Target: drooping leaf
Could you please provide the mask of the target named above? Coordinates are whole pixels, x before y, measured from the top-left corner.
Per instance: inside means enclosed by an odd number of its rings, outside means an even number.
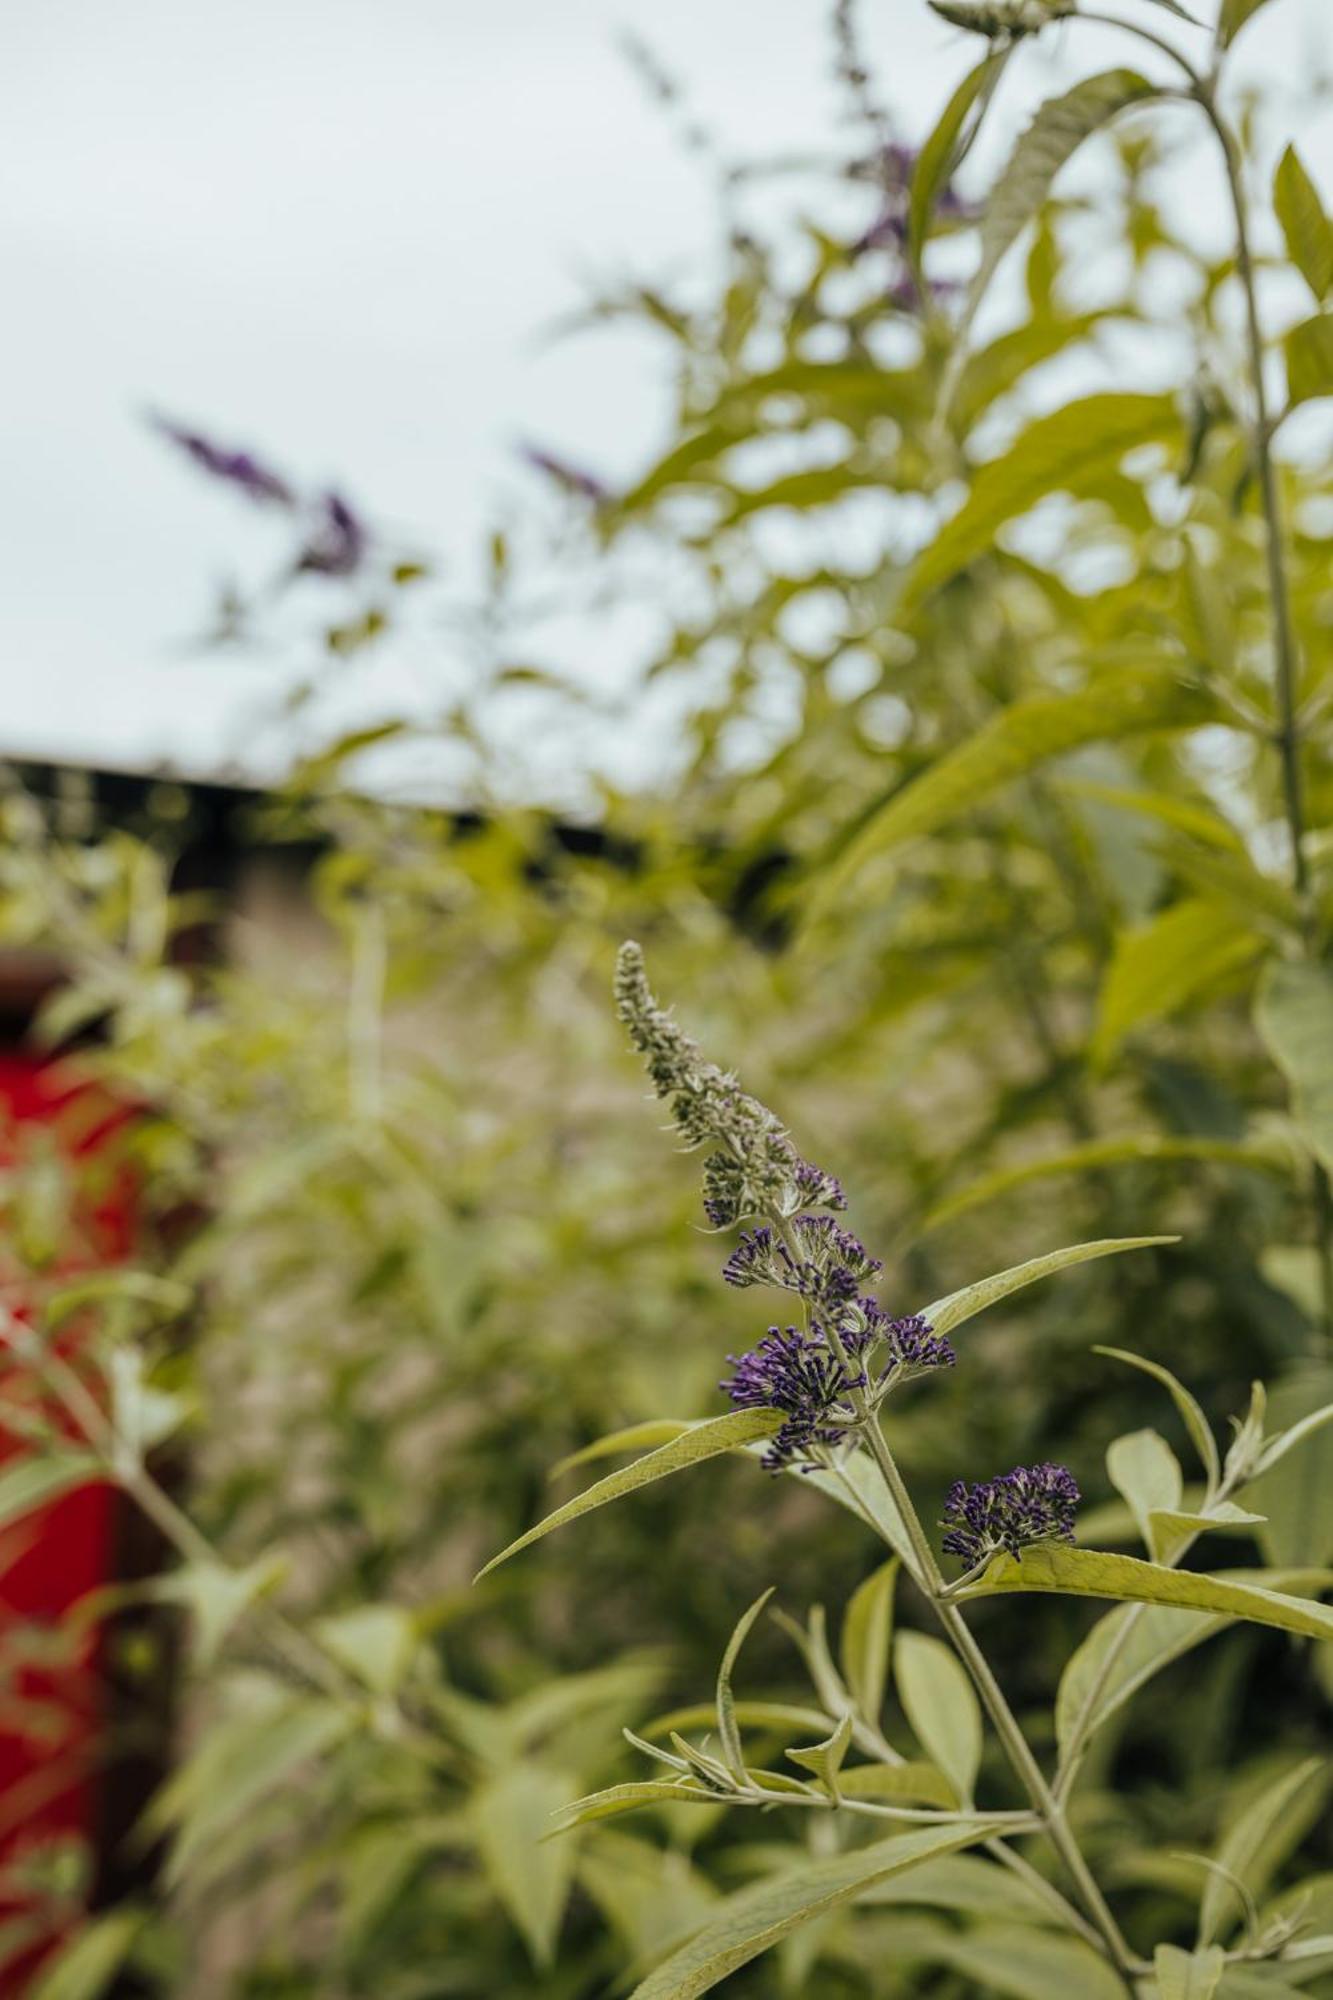
[[[1011,51],[1002,49],[987,54],[961,81],[919,153],[910,191],[908,226],[908,248],[912,264],[919,273],[934,201],[959,162],[969,118],[979,102],[983,110],[998,82]]]
[[[1120,1239],[1103,1239],[1077,1245],[1042,1255],[949,1294],[924,1308],[924,1316],[941,1336],[1019,1290],[1067,1268],[1124,1252],[1174,1243],[1180,1239],[1169,1236],[1148,1236]]]
[[[1180,1465],[1171,1449],[1156,1431],[1145,1429],[1115,1439],[1107,1449],[1106,1462],[1109,1479],[1131,1508],[1145,1544],[1156,1560],[1164,1554],[1162,1530],[1154,1526],[1153,1515],[1174,1514],[1179,1510],[1184,1484]]]
[[[1221,1462],[1213,1432],[1202,1409],[1190,1391],[1163,1365],[1123,1349],[1102,1345],[1094,1345],[1093,1352],[1122,1362],[1149,1375],[1162,1384],[1171,1396],[1199,1455],[1210,1484],[1215,1486],[1221,1477]]]
[[[826,864],[815,886],[815,909],[832,902],[868,861],[931,833],[978,806],[998,790],[1068,752],[1092,743],[1201,723],[1215,713],[1212,700],[1168,671],[1139,669],[1097,676],[1076,694],[1031,696],[997,712],[975,734],[870,809]]]
[[[32,1985],[25,1989],[29,2000],[100,2000],[123,1967],[145,1923],[144,1913],[132,1907],[115,1909],[97,1917],[74,1934],[44,1966]]]
[[[934,592],[991,547],[999,530],[1054,492],[1078,494],[1092,490],[1132,450],[1179,439],[1182,421],[1172,397],[1136,392],[1103,392],[1070,402],[1061,409],[1033,420],[998,457],[987,461],[974,472],[968,497],[918,558],[906,581],[902,603],[904,614],[921,605]]]
[[[571,1787],[567,1779],[532,1760],[493,1774],[473,1794],[470,1810],[480,1856],[491,1885],[517,1924],[537,1967],[550,1966],[572,1880],[577,1851],[570,1841],[548,1839],[554,1815],[565,1807]]]
[[[731,1685],[734,1666],[744,1641],[759,1615],[774,1593],[771,1585],[754,1602],[738,1621],[724,1652],[717,1677],[716,1692],[716,1720],[725,1762],[735,1777],[742,1780],[745,1766]]]
[[[1171,1945],[1159,1945],[1155,1953],[1154,1962],[1159,2000],[1213,2000],[1225,1966],[1223,1952],[1216,1946],[1190,1953]]]
[[[90,1454],[62,1450],[57,1452],[21,1457],[0,1471],[0,1528],[81,1485],[105,1476],[103,1469]]]
[[[945,1829],[928,1828],[822,1861],[808,1862],[795,1871],[754,1884],[722,1903],[715,1917],[636,1988],[631,2000],[695,2000],[803,1925],[857,1896],[862,1890],[940,1855],[956,1852],[986,1837],[984,1828],[962,1825]]]
[[[1028,1591],[1165,1605],[1212,1612],[1322,1640],[1333,1638],[1333,1609],[1251,1584],[1241,1584],[1221,1577],[1181,1571],[1131,1557],[1054,1544],[1044,1544],[1025,1549],[1020,1557],[997,1556],[981,1579],[958,1594],[963,1598]]]
[[[1320,965],[1282,960],[1270,965],[1261,983],[1255,1010],[1256,1024],[1273,1057],[1286,1076],[1291,1087],[1293,1112],[1308,1143],[1325,1168],[1333,1171],[1333,973]]]
[[[1290,258],[1305,279],[1316,299],[1323,304],[1333,289],[1333,228],[1318,192],[1293,146],[1287,145],[1275,174],[1274,203]]]
[[[1121,113],[1160,94],[1149,80],[1134,70],[1119,67],[1082,80],[1064,95],[1045,101],[1020,137],[989,196],[981,228],[981,251],[978,269],[971,283],[958,336],[962,343],[985,293],[1004,256],[1044,204],[1061,169],[1087,138]]]
[[[1211,1943],[1225,1924],[1235,1916],[1239,1900],[1233,1881],[1240,1881],[1253,1892],[1263,1890],[1265,1873],[1264,1852],[1276,1829],[1290,1818],[1302,1793],[1317,1781],[1326,1786],[1328,1775],[1326,1760],[1315,1756],[1285,1773],[1248,1806],[1220,1843],[1217,1854],[1218,1868],[1208,1873],[1200,1904],[1199,1942],[1202,1947]]]
[[[968,1675],[950,1646],[932,1636],[912,1631],[900,1632],[894,1646],[894,1684],[910,1726],[927,1755],[953,1785],[960,1804],[970,1804],[982,1756],[983,1733],[980,1706]]]
[[[478,1574],[477,1581],[510,1557],[563,1525],[642,1486],[775,1433],[783,1421],[781,1413],[762,1409],[737,1411],[704,1422],[593,1485],[548,1516],[489,1561]]]
[[[1161,1669],[1232,1624],[1232,1614],[1208,1613],[1139,1602],[1118,1605],[1097,1623],[1071,1657],[1062,1676],[1056,1705],[1056,1730],[1062,1758],[1068,1759],[1076,1745],[1081,1745]],[[1333,1573],[1314,1570],[1254,1571],[1222,1571],[1220,1580],[1244,1584],[1263,1582],[1263,1586],[1299,1592],[1325,1589],[1333,1580]]]
[[[862,1716],[878,1726],[888,1677],[893,1614],[893,1601],[898,1562],[892,1559],[875,1570],[859,1586],[848,1603],[843,1623],[840,1653],[843,1678]]]
[[[1286,335],[1283,343],[1286,362],[1288,397],[1292,407],[1333,395],[1333,313],[1322,312],[1296,324]]]
[[[1142,925],[1119,934],[1101,993],[1090,1053],[1095,1064],[1104,1067],[1127,1035],[1144,1024],[1170,1016],[1190,1001],[1206,995],[1265,948],[1265,939],[1239,925],[1234,909],[1224,902],[1198,897],[1177,902]]]

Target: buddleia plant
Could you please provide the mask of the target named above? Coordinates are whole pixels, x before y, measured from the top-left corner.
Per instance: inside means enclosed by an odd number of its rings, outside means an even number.
[[[1285,1768],[1223,1835],[1218,1853],[1192,1860],[1203,1886],[1196,1942],[1131,1934],[1112,1885],[1100,1882],[1071,1821],[1070,1797],[1095,1734],[1161,1667],[1237,1620],[1317,1641],[1333,1640],[1333,1612],[1285,1572],[1207,1572],[1183,1566],[1201,1538],[1258,1523],[1237,1496],[1333,1416],[1332,1407],[1270,1436],[1259,1386],[1224,1453],[1190,1390],[1162,1366],[1120,1349],[1104,1352],[1155,1377],[1180,1414],[1199,1457],[1203,1484],[1188,1496],[1178,1461],[1155,1431],[1140,1431],[1111,1445],[1107,1468],[1142,1530],[1148,1557],[1101,1552],[1076,1540],[1080,1469],[1051,1460],[992,1471],[961,1467],[933,1536],[891,1448],[884,1415],[903,1423],[943,1370],[974,1368],[964,1330],[984,1310],[1069,1266],[1172,1242],[1153,1235],[1082,1243],[1036,1258],[917,1307],[887,1294],[881,1262],[843,1221],[848,1199],[837,1176],[804,1155],[780,1118],[707,1057],[653,995],[638,945],[624,944],[616,966],[615,1004],[681,1145],[700,1156],[705,1221],[730,1242],[722,1280],[780,1302],[747,1351],[727,1356],[718,1387],[731,1409],[695,1422],[651,1421],[601,1439],[584,1459],[650,1448],[543,1519],[487,1569],[592,1510],[725,1452],[751,1457],[758,1480],[796,1479],[838,1504],[884,1544],[885,1560],[853,1596],[836,1660],[820,1613],[799,1625],[766,1587],[741,1616],[723,1651],[711,1700],[627,1736],[649,1773],[567,1804],[556,1831],[662,1806],[783,1815],[830,1831],[713,1908],[635,1987],[635,2000],[690,2000],[845,1904],[920,1898],[936,1907],[1005,1909],[1004,1949],[1029,1971],[1000,1990],[1182,2000],[1283,1991],[1333,1968],[1333,1936],[1319,1933],[1299,1896],[1262,1911],[1249,1883],[1277,1825],[1320,1794],[1326,1772],[1318,1757]],[[1055,1696],[1055,1761],[1042,1757],[999,1683],[968,1614],[973,1605],[1035,1593],[1111,1602],[1067,1665]],[[793,1635],[812,1684],[809,1704],[743,1701],[733,1689],[746,1636],[767,1611]],[[975,1938],[944,1926],[910,1933],[899,1972],[925,1958],[991,1983]],[[996,1802],[981,1779],[987,1726],[1010,1770],[1017,1803]],[[936,1629],[892,1631],[897,1577],[903,1577]],[[915,1745],[883,1723],[889,1678]]]

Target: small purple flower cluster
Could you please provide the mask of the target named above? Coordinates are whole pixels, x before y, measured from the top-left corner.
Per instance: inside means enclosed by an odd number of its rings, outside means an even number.
[[[720,1385],[738,1408],[777,1408],[787,1419],[772,1439],[761,1463],[769,1470],[778,1473],[796,1458],[807,1460],[816,1449],[841,1444],[856,1415],[846,1401],[850,1391],[866,1386],[866,1374],[850,1375],[817,1333],[803,1334],[798,1328],[771,1326],[755,1350],[740,1356],[728,1356],[736,1374]]]
[[[282,477],[248,451],[226,449],[204,435],[160,417],[150,420],[162,434],[185,453],[202,470],[212,477],[236,487],[255,502],[294,506],[296,499],[294,491]]]
[[[881,209],[869,228],[852,244],[850,253],[854,258],[879,249],[893,252],[899,266],[885,293],[886,302],[896,311],[914,315],[919,314],[925,302],[909,257],[911,191],[919,156],[917,149],[892,141],[868,158],[858,161],[853,171],[857,178],[875,181],[881,191]],[[948,183],[938,191],[933,205],[939,216],[960,224],[974,220],[978,211]],[[930,279],[926,288],[932,300],[942,300],[959,289],[952,279]]]
[[[329,490],[312,499],[303,499],[289,483],[250,452],[222,447],[205,435],[160,417],[152,418],[153,425],[209,476],[237,488],[253,501],[303,509],[310,525],[294,563],[295,572],[335,578],[351,577],[361,569],[372,539],[367,524],[338,492]]]
[[[772,1470],[781,1470],[794,1459],[806,1459],[816,1447],[838,1444],[861,1419],[843,1400],[851,1389],[869,1389],[876,1399],[921,1372],[955,1364],[954,1350],[919,1314],[894,1319],[859,1287],[883,1268],[858,1239],[828,1216],[797,1214],[782,1231],[766,1224],[744,1234],[722,1272],[727,1282],[741,1288],[762,1283],[797,1294],[805,1301],[811,1319],[804,1336],[790,1328],[779,1357],[773,1342],[781,1339],[775,1328],[752,1354],[731,1359],[737,1375],[720,1385],[741,1406],[768,1402],[788,1416],[763,1461]],[[860,1371],[853,1380],[844,1362],[856,1362]],[[779,1376],[773,1366],[778,1357],[784,1363]]]
[[[1017,1467],[1005,1475],[970,1485],[958,1480],[949,1491],[941,1524],[947,1530],[941,1545],[946,1552],[958,1556],[969,1569],[996,1553],[1006,1552],[1016,1557],[1024,1547],[1045,1541],[1073,1542],[1075,1510],[1081,1494],[1069,1469],[1051,1462],[1029,1467]]]

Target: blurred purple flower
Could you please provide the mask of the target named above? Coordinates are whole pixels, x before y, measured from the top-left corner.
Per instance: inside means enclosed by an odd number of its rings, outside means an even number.
[[[248,452],[227,450],[205,436],[157,415],[149,420],[167,439],[188,455],[198,467],[212,477],[237,487],[255,502],[293,506],[296,497],[292,489],[279,475]]]
[[[369,545],[370,537],[367,526],[336,491],[329,490],[321,500],[319,517],[312,533],[297,559],[298,571],[334,577],[348,577],[360,567]]]
[[[612,498],[611,489],[602,481],[586,470],[573,465],[540,447],[524,443],[519,448],[521,456],[534,469],[546,475],[569,492],[589,501],[596,506],[604,505]]]

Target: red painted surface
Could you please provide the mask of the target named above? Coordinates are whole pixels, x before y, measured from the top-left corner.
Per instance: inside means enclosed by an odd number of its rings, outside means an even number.
[[[85,1634],[74,1657],[21,1663],[13,1677],[7,1667],[16,1639],[25,1644],[34,1633],[58,1634],[62,1615],[89,1591],[112,1579],[114,1494],[103,1484],[90,1484],[61,1497],[0,1531],[0,1717],[0,1922],[25,1908],[12,1878],[63,1842],[95,1839],[98,1810],[99,1759],[106,1720],[100,1710],[96,1631]],[[101,1153],[125,1116],[26,1052],[0,1051],[0,1166],[40,1127],[66,1158],[87,1160]],[[68,1245],[62,1244],[57,1262],[61,1275],[126,1259],[132,1250],[134,1231],[133,1185],[123,1169],[112,1166],[88,1199],[75,1207]],[[40,1946],[0,1971],[0,2000],[20,2000],[43,1953]],[[0,1394],[26,1398],[41,1393],[12,1363],[0,1370]],[[35,1704],[50,1721],[49,1733],[23,1726],[22,1705]],[[0,1462],[10,1464],[28,1448],[0,1429]],[[5,1299],[21,1316],[22,1298]]]

